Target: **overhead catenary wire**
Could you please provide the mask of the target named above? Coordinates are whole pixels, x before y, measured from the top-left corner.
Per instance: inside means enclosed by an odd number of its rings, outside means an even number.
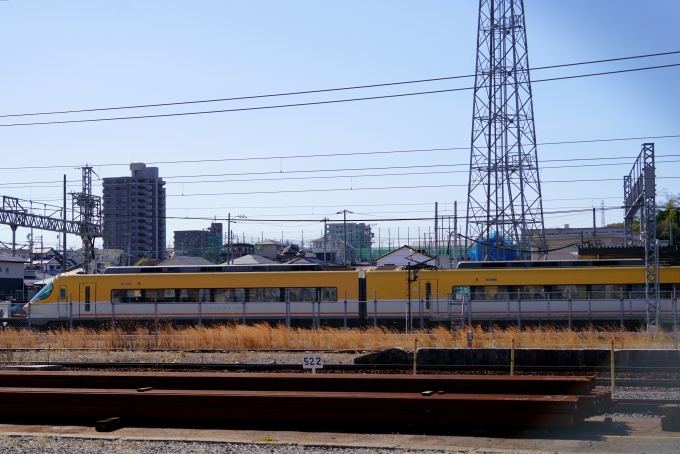
[[[371,174],[338,175],[291,177],[290,174],[305,173],[314,173],[359,171],[401,169],[434,168],[457,167],[466,167],[470,164],[435,164],[433,165],[398,166],[339,169],[321,169],[280,172],[275,171],[265,172],[245,172],[222,174],[224,176],[277,175],[277,178],[235,178],[215,180],[185,181],[175,181],[174,184],[199,184],[229,182],[234,183],[244,183],[267,181],[306,180],[323,179],[356,178],[396,176],[430,175],[439,174],[468,173],[468,170],[453,170],[425,172],[411,172]],[[629,165],[629,163],[586,164],[553,166],[542,166],[540,170],[593,167]],[[36,182],[8,183],[0,183],[0,187],[18,188],[28,186],[32,188],[40,188],[61,187],[58,181],[54,181],[52,185],[41,185]],[[164,176],[163,179],[184,178],[199,178],[205,176],[197,175],[180,175],[178,176]],[[657,160],[656,164],[673,163],[680,162],[680,160]],[[587,158],[583,160],[592,160],[595,158]],[[80,186],[70,185],[74,188]],[[75,183],[79,180],[71,180]]]
[[[296,103],[262,106],[257,106],[227,109],[220,109],[204,111],[176,112],[160,114],[137,115],[118,117],[107,117],[67,120],[42,121],[21,123],[0,123],[0,127],[13,127],[71,124],[115,121],[178,117],[200,115],[265,110],[310,106],[325,105],[352,102],[406,97],[474,90],[475,87],[456,88],[394,94],[330,100]],[[680,63],[669,64],[594,73],[564,76],[532,80],[533,84],[538,83],[607,75],[629,73],[641,71],[679,67]]]
[[[225,162],[252,161],[319,158],[332,157],[343,157],[363,155],[405,154],[412,153],[464,150],[469,151],[471,146],[465,147],[454,147],[396,150],[361,152],[334,153],[299,155],[279,155],[259,157],[250,157],[207,159],[179,160],[169,161],[149,161],[145,163],[149,165],[174,164],[210,163]],[[567,141],[558,141],[538,143],[537,146],[547,146],[586,143],[601,143],[621,141],[667,139],[680,138],[680,133],[670,135],[644,136],[620,138],[591,139]],[[7,167],[0,167],[0,170],[32,170],[43,169],[52,170],[58,168],[64,168],[71,169],[81,164],[66,165],[23,166]],[[635,159],[638,155],[632,156],[562,159],[544,160],[540,162],[566,162],[577,161],[619,159]],[[129,166],[130,162],[123,163],[111,163],[89,164],[94,167]],[[680,156],[671,153],[671,155],[658,155],[663,157]]]
[[[0,118],[81,113],[104,111],[162,107],[242,100],[310,94],[315,94],[327,92],[343,91],[401,85],[433,82],[475,77],[474,73],[467,75],[462,75],[430,78],[373,84],[367,84],[342,87],[287,92],[268,94],[198,100],[158,103],[142,104],[122,106],[65,110],[11,114],[0,114]],[[654,53],[631,56],[594,60],[527,68],[528,71],[533,71],[604,63],[679,54],[680,51],[671,51],[667,52]]]

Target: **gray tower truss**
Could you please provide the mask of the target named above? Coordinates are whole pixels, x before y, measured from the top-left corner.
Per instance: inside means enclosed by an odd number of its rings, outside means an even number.
[[[467,214],[466,237],[477,245],[477,260],[504,260],[509,258],[530,259],[532,249],[541,256],[545,255],[545,237],[531,88],[523,0],[480,0],[469,179]]]

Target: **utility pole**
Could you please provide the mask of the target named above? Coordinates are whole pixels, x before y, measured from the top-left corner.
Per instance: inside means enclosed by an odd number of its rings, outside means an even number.
[[[232,258],[231,239],[231,230],[230,226],[231,222],[231,216],[229,212],[228,214],[228,218],[227,239],[228,239],[227,246],[227,264],[232,264]]]
[[[598,243],[597,236],[596,215],[596,208],[594,207],[592,208],[593,218],[593,247],[597,247],[597,241]]]
[[[63,211],[62,215],[64,226],[63,233],[62,231],[63,239],[63,255],[62,272],[66,273],[67,269],[67,254],[66,247],[67,249],[66,227],[67,199],[67,195],[66,174],[63,177]]]
[[[337,214],[343,214],[343,233],[344,239],[343,237],[344,245],[344,261],[347,262],[347,254],[348,250],[347,245],[347,229],[346,214],[349,213],[354,213],[346,209],[345,209],[341,211],[336,213]]]
[[[324,241],[323,258],[323,262],[324,266],[326,264],[327,256],[327,219],[328,218],[324,217],[324,233],[323,237]]]
[[[434,225],[435,235],[435,251],[434,255],[435,261],[435,267],[439,269],[439,256],[438,235],[438,202],[435,202],[435,221]]]
[[[454,254],[453,267],[457,269],[458,259],[458,243],[457,220],[457,201],[454,201]]]

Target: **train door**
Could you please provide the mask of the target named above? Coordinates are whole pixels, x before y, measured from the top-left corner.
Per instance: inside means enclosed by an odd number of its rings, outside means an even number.
[[[79,309],[78,313],[84,315],[94,313],[96,313],[96,308],[93,307],[93,304],[96,304],[96,283],[81,283],[79,289]]]
[[[59,286],[58,303],[58,313],[60,318],[69,316],[69,310],[67,298],[67,286]]]
[[[424,300],[424,309],[425,313],[432,315],[433,312],[439,312],[438,303],[438,281],[434,279],[420,281],[420,299]]]

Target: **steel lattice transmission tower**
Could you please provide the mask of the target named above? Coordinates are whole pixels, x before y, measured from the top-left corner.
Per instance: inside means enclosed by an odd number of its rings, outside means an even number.
[[[83,243],[83,260],[82,265],[84,274],[88,274],[94,272],[91,266],[95,257],[94,238],[102,236],[101,215],[101,198],[92,194],[92,173],[94,173],[92,167],[87,165],[82,168],[82,192],[79,193],[71,192],[74,215],[74,221],[80,224],[79,234]]]
[[[467,239],[475,240],[478,253],[477,260],[504,260],[512,258],[531,259],[531,248],[545,251],[545,238],[529,67],[523,0],[480,0],[473,112],[466,234]]]

